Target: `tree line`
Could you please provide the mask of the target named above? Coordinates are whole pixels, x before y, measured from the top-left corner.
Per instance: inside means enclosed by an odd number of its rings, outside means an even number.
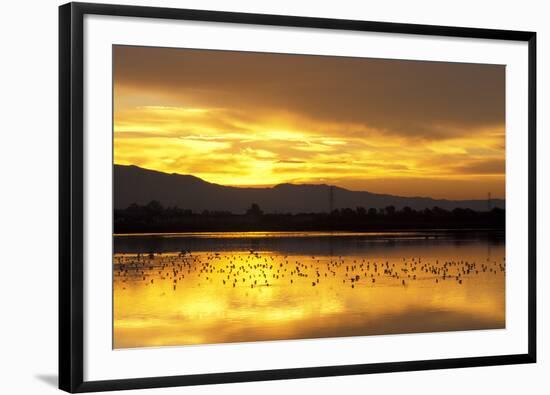
[[[133,204],[125,209],[114,209],[114,233],[219,231],[333,230],[384,230],[407,229],[452,229],[481,228],[503,230],[505,223],[505,210],[496,208],[486,211],[476,211],[465,208],[457,208],[450,210],[436,207],[417,210],[407,207],[399,209],[391,205],[379,209],[361,207],[336,209],[329,213],[264,213],[258,204],[252,203],[244,214],[235,214],[228,211],[216,211],[206,210],[198,212],[177,207],[164,207],[159,201],[152,201],[144,205]]]

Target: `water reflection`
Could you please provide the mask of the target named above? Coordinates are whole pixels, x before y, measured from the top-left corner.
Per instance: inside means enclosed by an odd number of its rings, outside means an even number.
[[[498,328],[503,328],[505,323],[504,285],[505,281],[504,241],[502,235],[480,232],[450,233],[446,232],[368,233],[257,233],[115,236],[114,277],[114,348],[330,337]]]

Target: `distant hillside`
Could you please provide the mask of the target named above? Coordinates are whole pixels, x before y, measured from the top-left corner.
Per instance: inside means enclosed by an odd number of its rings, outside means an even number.
[[[114,165],[114,207],[122,210],[133,203],[143,205],[155,199],[165,206],[174,206],[199,212],[204,210],[217,211],[228,211],[238,214],[244,213],[252,203],[257,203],[265,213],[289,213],[328,212],[329,206],[331,185],[306,185],[282,184],[268,188],[247,188],[224,186],[207,182],[199,178],[188,175],[170,174],[145,169],[135,166]],[[456,208],[467,208],[478,211],[486,211],[488,206],[487,200],[454,200],[434,199],[426,197],[404,197],[372,193],[365,191],[352,191],[337,187],[332,187],[333,209],[364,207],[369,208],[382,208],[392,205],[399,210],[406,206],[416,210],[438,207],[448,210]],[[505,201],[501,199],[491,199],[491,207],[505,208]]]

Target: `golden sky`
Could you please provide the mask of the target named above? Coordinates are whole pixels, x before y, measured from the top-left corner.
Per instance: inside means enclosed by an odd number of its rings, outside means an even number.
[[[458,199],[497,197],[505,197],[505,66],[373,59],[122,46],[114,46],[114,161],[118,164],[130,164],[170,173],[190,174],[218,184],[244,186],[270,186],[282,183],[324,183],[356,190],[403,195]]]

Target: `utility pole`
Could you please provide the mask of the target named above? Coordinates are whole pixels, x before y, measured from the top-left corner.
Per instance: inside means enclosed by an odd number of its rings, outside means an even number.
[[[488,192],[488,196],[487,203],[488,211],[492,210],[491,209],[491,194],[492,193]]]
[[[329,214],[333,212],[334,208],[334,188],[335,187],[331,186],[329,188]]]

